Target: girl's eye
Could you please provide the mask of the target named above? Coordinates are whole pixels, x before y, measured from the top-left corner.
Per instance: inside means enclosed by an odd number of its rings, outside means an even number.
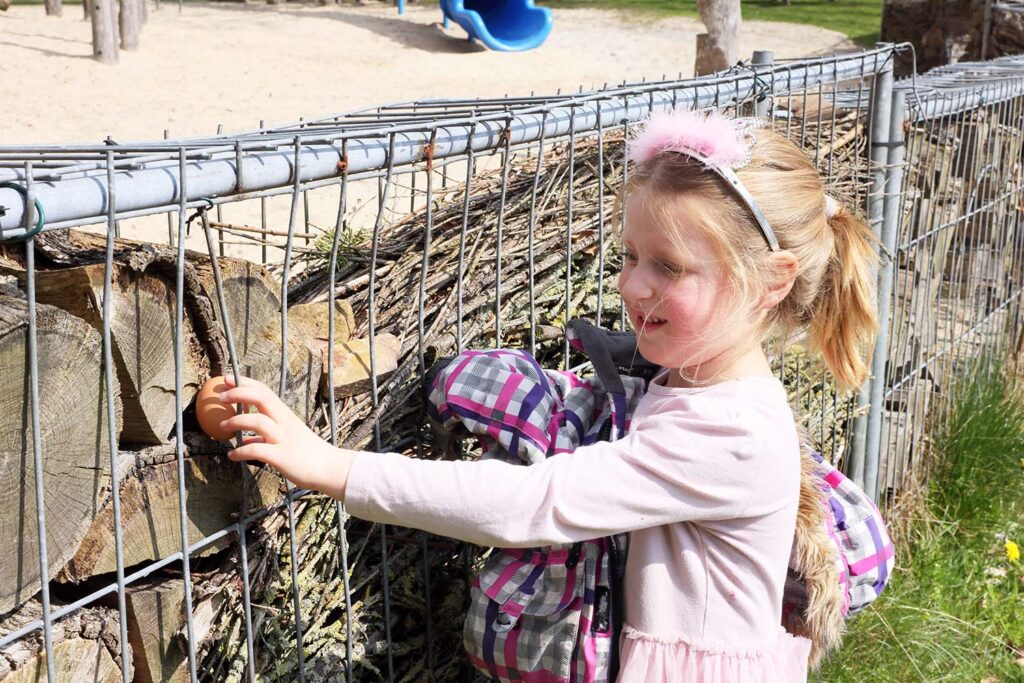
[[[627,250],[623,250],[622,253],[623,259],[627,262],[632,263],[636,261],[636,255],[632,252]]]
[[[673,264],[664,262],[660,262],[659,267],[667,274],[673,276],[678,276],[686,272],[684,268]]]

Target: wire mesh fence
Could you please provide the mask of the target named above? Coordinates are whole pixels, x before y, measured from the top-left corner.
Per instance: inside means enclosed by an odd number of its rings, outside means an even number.
[[[714,77],[619,84],[593,92],[511,99],[410,101],[297,124],[201,139],[79,146],[0,148],[0,368],[0,460],[7,490],[1,520],[7,550],[0,559],[0,676],[28,675],[56,680],[470,680],[459,638],[471,571],[482,550],[444,538],[349,519],[342,504],[290,486],[270,470],[229,464],[226,445],[203,436],[194,417],[198,389],[208,377],[232,372],[262,380],[331,444],[424,457],[473,457],[475,449],[442,442],[426,427],[420,379],[435,360],[470,347],[524,347],[552,368],[579,364],[561,332],[568,319],[584,316],[618,330],[627,327],[616,289],[621,188],[631,173],[623,151],[631,129],[652,111],[675,107],[724,109],[736,115],[762,117],[808,151],[835,195],[864,212],[881,238],[883,331],[876,348],[874,377],[858,395],[840,395],[796,338],[773,359],[807,431],[822,450],[889,506],[927,464],[928,429],[965,358],[1016,339],[1019,314],[1020,63],[1009,59],[948,69],[893,84],[893,45],[850,55],[772,63],[768,54]]]

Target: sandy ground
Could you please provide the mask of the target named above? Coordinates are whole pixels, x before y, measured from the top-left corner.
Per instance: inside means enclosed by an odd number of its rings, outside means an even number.
[[[17,6],[0,13],[0,85],[5,96],[0,125],[0,145],[95,142],[109,135],[119,142],[161,138],[166,128],[173,137],[211,134],[222,124],[225,131],[253,129],[263,119],[269,124],[324,116],[375,104],[418,98],[543,93],[672,74],[692,74],[695,34],[703,31],[702,23],[684,18],[654,20],[599,10],[555,10],[553,32],[539,49],[522,53],[495,53],[467,40],[458,25],[445,33],[436,4],[409,6],[403,17],[389,4],[338,6],[188,3],[180,15],[176,3],[165,3],[158,12],[152,2],[139,51],[122,52],[120,64],[105,67],[91,59],[91,31],[78,6],[68,6],[62,18],[46,17],[42,6]],[[842,34],[804,25],[746,21],[742,35],[742,55],[757,49],[773,50],[779,59],[854,50]]]

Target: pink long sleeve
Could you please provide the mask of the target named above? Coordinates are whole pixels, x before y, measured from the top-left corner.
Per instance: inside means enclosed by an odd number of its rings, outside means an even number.
[[[764,485],[763,469],[772,449],[766,447],[764,436],[778,430],[777,416],[753,395],[750,401],[723,400],[714,387],[688,393],[648,394],[642,399],[628,434],[618,442],[594,444],[532,466],[517,466],[498,461],[444,462],[418,460],[395,454],[359,454],[352,465],[347,486],[346,505],[351,514],[364,519],[412,527],[484,545],[524,547],[576,541],[683,521],[741,518],[751,506],[771,505],[776,491]]]

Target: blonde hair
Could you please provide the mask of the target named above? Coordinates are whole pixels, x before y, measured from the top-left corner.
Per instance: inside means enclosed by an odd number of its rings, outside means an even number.
[[[757,129],[749,162],[736,172],[774,230],[782,250],[790,251],[798,261],[795,281],[789,294],[765,316],[762,339],[772,330],[779,330],[784,340],[796,329],[806,329],[811,346],[818,351],[841,387],[858,387],[867,376],[867,357],[877,327],[874,279],[876,257],[873,235],[864,222],[842,207],[827,217],[824,184],[809,158],[796,146],[774,130]],[[756,303],[768,283],[779,278],[770,260],[770,249],[746,206],[716,173],[708,171],[700,162],[684,154],[668,151],[634,167],[626,192],[644,189],[674,245],[685,253],[686,249],[676,228],[682,218],[671,204],[674,197],[701,197],[697,216],[688,215],[684,218],[702,229],[721,258],[741,305]]]

